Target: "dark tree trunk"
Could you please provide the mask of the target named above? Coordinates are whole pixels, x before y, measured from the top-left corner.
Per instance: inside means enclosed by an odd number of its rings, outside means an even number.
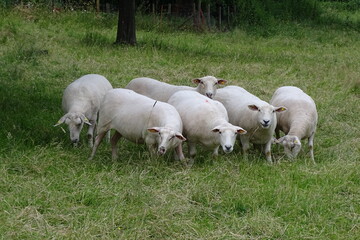
[[[119,13],[118,26],[116,42],[114,43],[135,45],[136,43],[135,21],[135,0],[119,0]]]

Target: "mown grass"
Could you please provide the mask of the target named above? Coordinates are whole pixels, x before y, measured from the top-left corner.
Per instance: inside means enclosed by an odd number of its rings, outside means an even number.
[[[359,239],[360,235],[359,115],[360,44],[358,30],[352,27],[344,28],[340,25],[315,25],[307,23],[281,23],[265,36],[263,30],[249,32],[240,29],[224,33],[199,33],[142,29],[139,25],[137,47],[115,46],[116,16],[81,12],[45,13],[40,10],[18,8],[10,11],[1,10],[0,27],[0,208],[0,236],[4,239],[152,239]],[[315,140],[315,165],[311,164],[305,146],[296,162],[287,162],[280,147],[274,146],[273,151],[277,164],[269,166],[262,155],[253,149],[248,160],[243,159],[237,147],[234,153],[213,159],[207,150],[201,150],[192,168],[188,169],[173,161],[170,155],[164,158],[150,159],[145,147],[122,141],[119,147],[120,161],[111,162],[109,145],[102,144],[93,162],[87,159],[90,151],[85,144],[74,150],[69,143],[68,134],[52,126],[61,116],[61,97],[63,89],[73,80],[87,73],[97,73],[105,76],[117,87],[122,87],[134,77],[148,76],[175,84],[190,84],[191,78],[212,75],[226,79],[232,84],[240,85],[267,101],[278,86],[297,85],[312,96],[317,104],[319,113],[318,131]]]

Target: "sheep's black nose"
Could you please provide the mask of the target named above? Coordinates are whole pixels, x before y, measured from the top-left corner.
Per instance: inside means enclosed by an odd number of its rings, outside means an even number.
[[[212,99],[213,94],[211,93],[206,93],[206,96]]]
[[[271,120],[263,120],[264,124],[267,125],[270,121]]]
[[[231,150],[232,146],[230,145],[225,145],[226,150]]]

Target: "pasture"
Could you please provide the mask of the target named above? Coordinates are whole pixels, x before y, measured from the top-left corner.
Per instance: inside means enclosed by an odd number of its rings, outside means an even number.
[[[136,47],[114,45],[116,30],[116,16],[83,12],[62,12],[57,14],[34,9],[15,8],[11,11],[0,9],[0,224],[1,239],[266,239],[360,239],[360,137],[359,124],[360,52],[359,29],[334,24],[282,23],[269,29],[249,31],[238,29],[228,32],[195,33],[187,31],[179,32],[157,23],[152,30],[146,17],[139,19],[137,33],[138,43]],[[161,158],[151,159],[145,147],[121,140],[119,146],[119,161],[111,161],[110,145],[102,142],[94,159],[88,161],[89,153],[84,129],[81,138],[82,145],[76,149],[71,146],[67,129],[53,126],[63,114],[61,107],[62,92],[69,83],[88,72],[104,75],[116,87],[124,87],[132,78],[145,76],[179,85],[191,85],[191,79],[211,75],[227,80],[229,85],[239,85],[268,102],[276,88],[286,85],[298,86],[313,97],[317,105],[319,117],[314,149],[316,165],[311,164],[305,143],[296,162],[286,160],[281,146],[272,146],[273,157],[277,163],[268,165],[264,156],[254,149],[250,151],[248,160],[243,159],[238,144],[231,154],[212,157],[210,151],[198,148],[199,152],[192,168],[187,168],[174,161],[171,154]]]

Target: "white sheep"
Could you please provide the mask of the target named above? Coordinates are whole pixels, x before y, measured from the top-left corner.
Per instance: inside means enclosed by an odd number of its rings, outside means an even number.
[[[160,101],[167,102],[170,97],[176,92],[182,90],[193,90],[205,95],[210,98],[214,98],[212,97],[216,95],[217,85],[224,85],[227,81],[222,79],[218,79],[212,76],[205,76],[205,77],[193,79],[192,82],[198,85],[196,88],[185,86],[179,86],[173,85],[153,79],[144,77],[132,79],[125,88],[130,89],[136,92],[149,97]]]
[[[118,88],[110,91],[105,95],[104,100],[100,108],[99,115],[99,120],[96,139],[90,159],[93,158],[100,143],[107,132],[112,129],[116,131],[111,139],[112,153],[112,158],[117,160],[117,149],[116,145],[119,139],[123,137],[128,140],[137,143],[146,143],[151,155],[155,155],[156,151],[160,155],[165,154],[168,149],[176,148],[175,149],[177,159],[183,160],[184,156],[182,152],[182,141],[187,140],[182,134],[182,122],[180,116],[174,107],[169,104],[146,97],[131,90]]]
[[[277,122],[276,135],[278,139],[274,141],[283,145],[285,153],[289,158],[296,158],[301,148],[301,140],[307,138],[308,140],[308,145],[311,159],[314,163],[313,144],[318,117],[315,103],[312,98],[297,87],[289,86],[285,86],[277,89],[274,94],[270,102],[272,104],[285,106],[288,109],[286,113],[277,116]],[[286,134],[286,135],[280,138],[280,130]]]
[[[62,99],[62,108],[65,113],[54,126],[57,126],[63,123],[67,124],[70,132],[70,138],[75,147],[78,145],[80,134],[84,124],[89,125],[87,133],[90,147],[93,147],[93,140],[94,130],[96,126],[97,117],[101,102],[106,92],[113,88],[108,80],[103,76],[96,74],[89,74],[83,76],[69,84],[64,91]]]
[[[168,102],[176,108],[180,115],[184,126],[183,134],[187,139],[188,148],[191,159],[193,161],[196,151],[196,143],[200,143],[206,147],[214,149],[213,154],[218,156],[218,150],[220,144],[224,152],[229,153],[233,150],[233,146],[236,139],[237,134],[245,134],[246,132],[243,128],[233,125],[228,122],[228,116],[225,108],[220,102],[210,99],[202,95],[195,91],[178,91],[171,96]]]
[[[273,136],[277,121],[275,112],[282,112],[287,109],[284,107],[275,107],[264,101],[240,87],[236,86],[230,86],[220,89],[219,89],[215,99],[221,102],[225,107],[228,113],[230,123],[243,127],[248,133],[240,136],[240,139],[244,156],[247,157],[247,151],[250,147],[249,143],[251,143],[262,146],[265,153],[266,158],[268,162],[272,163],[271,152],[271,147]]]

